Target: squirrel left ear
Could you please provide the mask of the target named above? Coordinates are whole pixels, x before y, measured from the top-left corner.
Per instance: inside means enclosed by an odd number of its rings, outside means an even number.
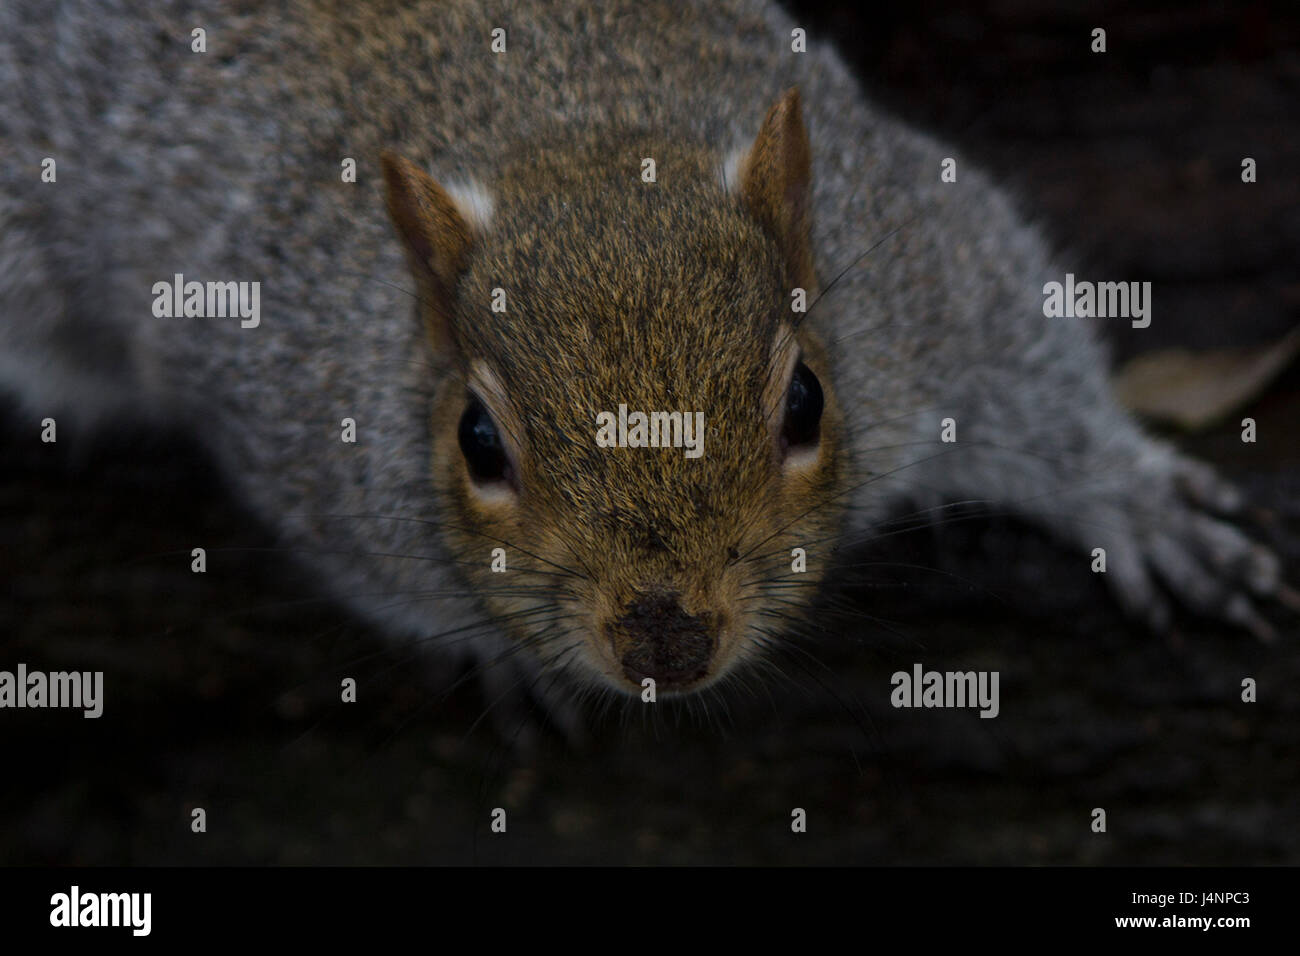
[[[432,177],[406,158],[385,150],[379,157],[386,187],[386,203],[389,214],[406,247],[408,259],[423,304],[430,341],[436,353],[442,354],[453,346],[450,326],[451,304],[460,275],[464,268],[472,242],[471,227],[455,201]]]
[[[756,140],[740,164],[740,194],[747,207],[777,241],[785,258],[790,278],[806,289],[812,289],[816,283],[811,246],[811,150],[802,118],[798,88],[790,88],[768,112]]]

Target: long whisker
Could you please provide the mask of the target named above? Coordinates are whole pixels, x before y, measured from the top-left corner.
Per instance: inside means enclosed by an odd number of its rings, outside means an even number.
[[[582,579],[583,575],[573,569],[552,562],[510,541],[473,528],[449,524],[411,516],[390,515],[378,514],[304,513],[294,516],[299,517],[339,519],[406,521],[443,530],[452,530],[481,537],[513,549],[555,569],[559,572],[569,576]]]

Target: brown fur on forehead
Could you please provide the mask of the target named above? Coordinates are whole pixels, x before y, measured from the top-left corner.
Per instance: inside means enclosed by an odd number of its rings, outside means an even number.
[[[497,212],[493,221],[511,223],[510,232],[490,232],[477,246],[458,296],[455,336],[467,359],[486,361],[496,372],[524,424],[532,455],[520,470],[558,471],[569,506],[601,488],[610,512],[657,510],[660,525],[711,511],[706,494],[692,505],[693,489],[764,480],[770,456],[761,401],[771,372],[771,349],[787,299],[779,253],[738,199],[723,189],[712,152],[645,138],[623,137],[624,148],[614,152],[578,146],[535,150],[522,161],[507,165],[490,189]],[[681,449],[609,449],[596,446],[596,413],[616,410],[621,402],[631,411],[704,412],[704,457],[688,460]],[[686,499],[683,516],[644,499],[672,486]],[[656,160],[657,183],[641,182],[642,157]],[[493,288],[506,290],[507,311],[491,311]]]
[[[719,179],[719,160],[710,150],[642,135],[605,133],[588,144],[540,146],[507,163],[489,186],[497,223],[510,223],[510,229],[489,230],[475,245],[459,297],[458,336],[477,355],[520,351],[519,345],[590,355],[593,347],[612,357],[629,348],[660,351],[665,359],[679,359],[684,346],[736,349],[754,345],[756,335],[770,334],[784,295],[779,254],[737,196],[726,193]],[[491,289],[505,289],[509,305],[506,313],[491,312]],[[641,162],[646,156],[656,161],[657,183],[641,182]],[[618,151],[607,148],[610,141],[624,144]]]

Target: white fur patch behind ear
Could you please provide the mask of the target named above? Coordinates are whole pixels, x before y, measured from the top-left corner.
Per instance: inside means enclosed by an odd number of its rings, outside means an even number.
[[[720,171],[721,181],[724,188],[728,193],[736,194],[740,191],[742,170],[749,151],[748,147],[741,146],[733,149],[724,157]]]
[[[460,183],[450,183],[444,186],[445,191],[455,204],[458,210],[468,224],[477,232],[484,233],[488,231],[494,210],[494,200],[486,188],[476,181],[470,180]]]

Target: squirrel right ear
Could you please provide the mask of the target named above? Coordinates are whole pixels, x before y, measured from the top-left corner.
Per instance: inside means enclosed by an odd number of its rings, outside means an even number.
[[[811,289],[816,283],[811,247],[810,227],[811,209],[811,149],[801,114],[798,88],[790,88],[768,112],[755,142],[740,163],[740,194],[747,207],[777,241],[785,258],[790,277],[802,287]]]
[[[406,158],[386,150],[379,156],[386,187],[386,203],[389,215],[406,247],[409,263],[426,311],[430,341],[437,353],[451,346],[450,307],[458,279],[465,266],[472,239],[471,228],[452,197],[428,174]]]

